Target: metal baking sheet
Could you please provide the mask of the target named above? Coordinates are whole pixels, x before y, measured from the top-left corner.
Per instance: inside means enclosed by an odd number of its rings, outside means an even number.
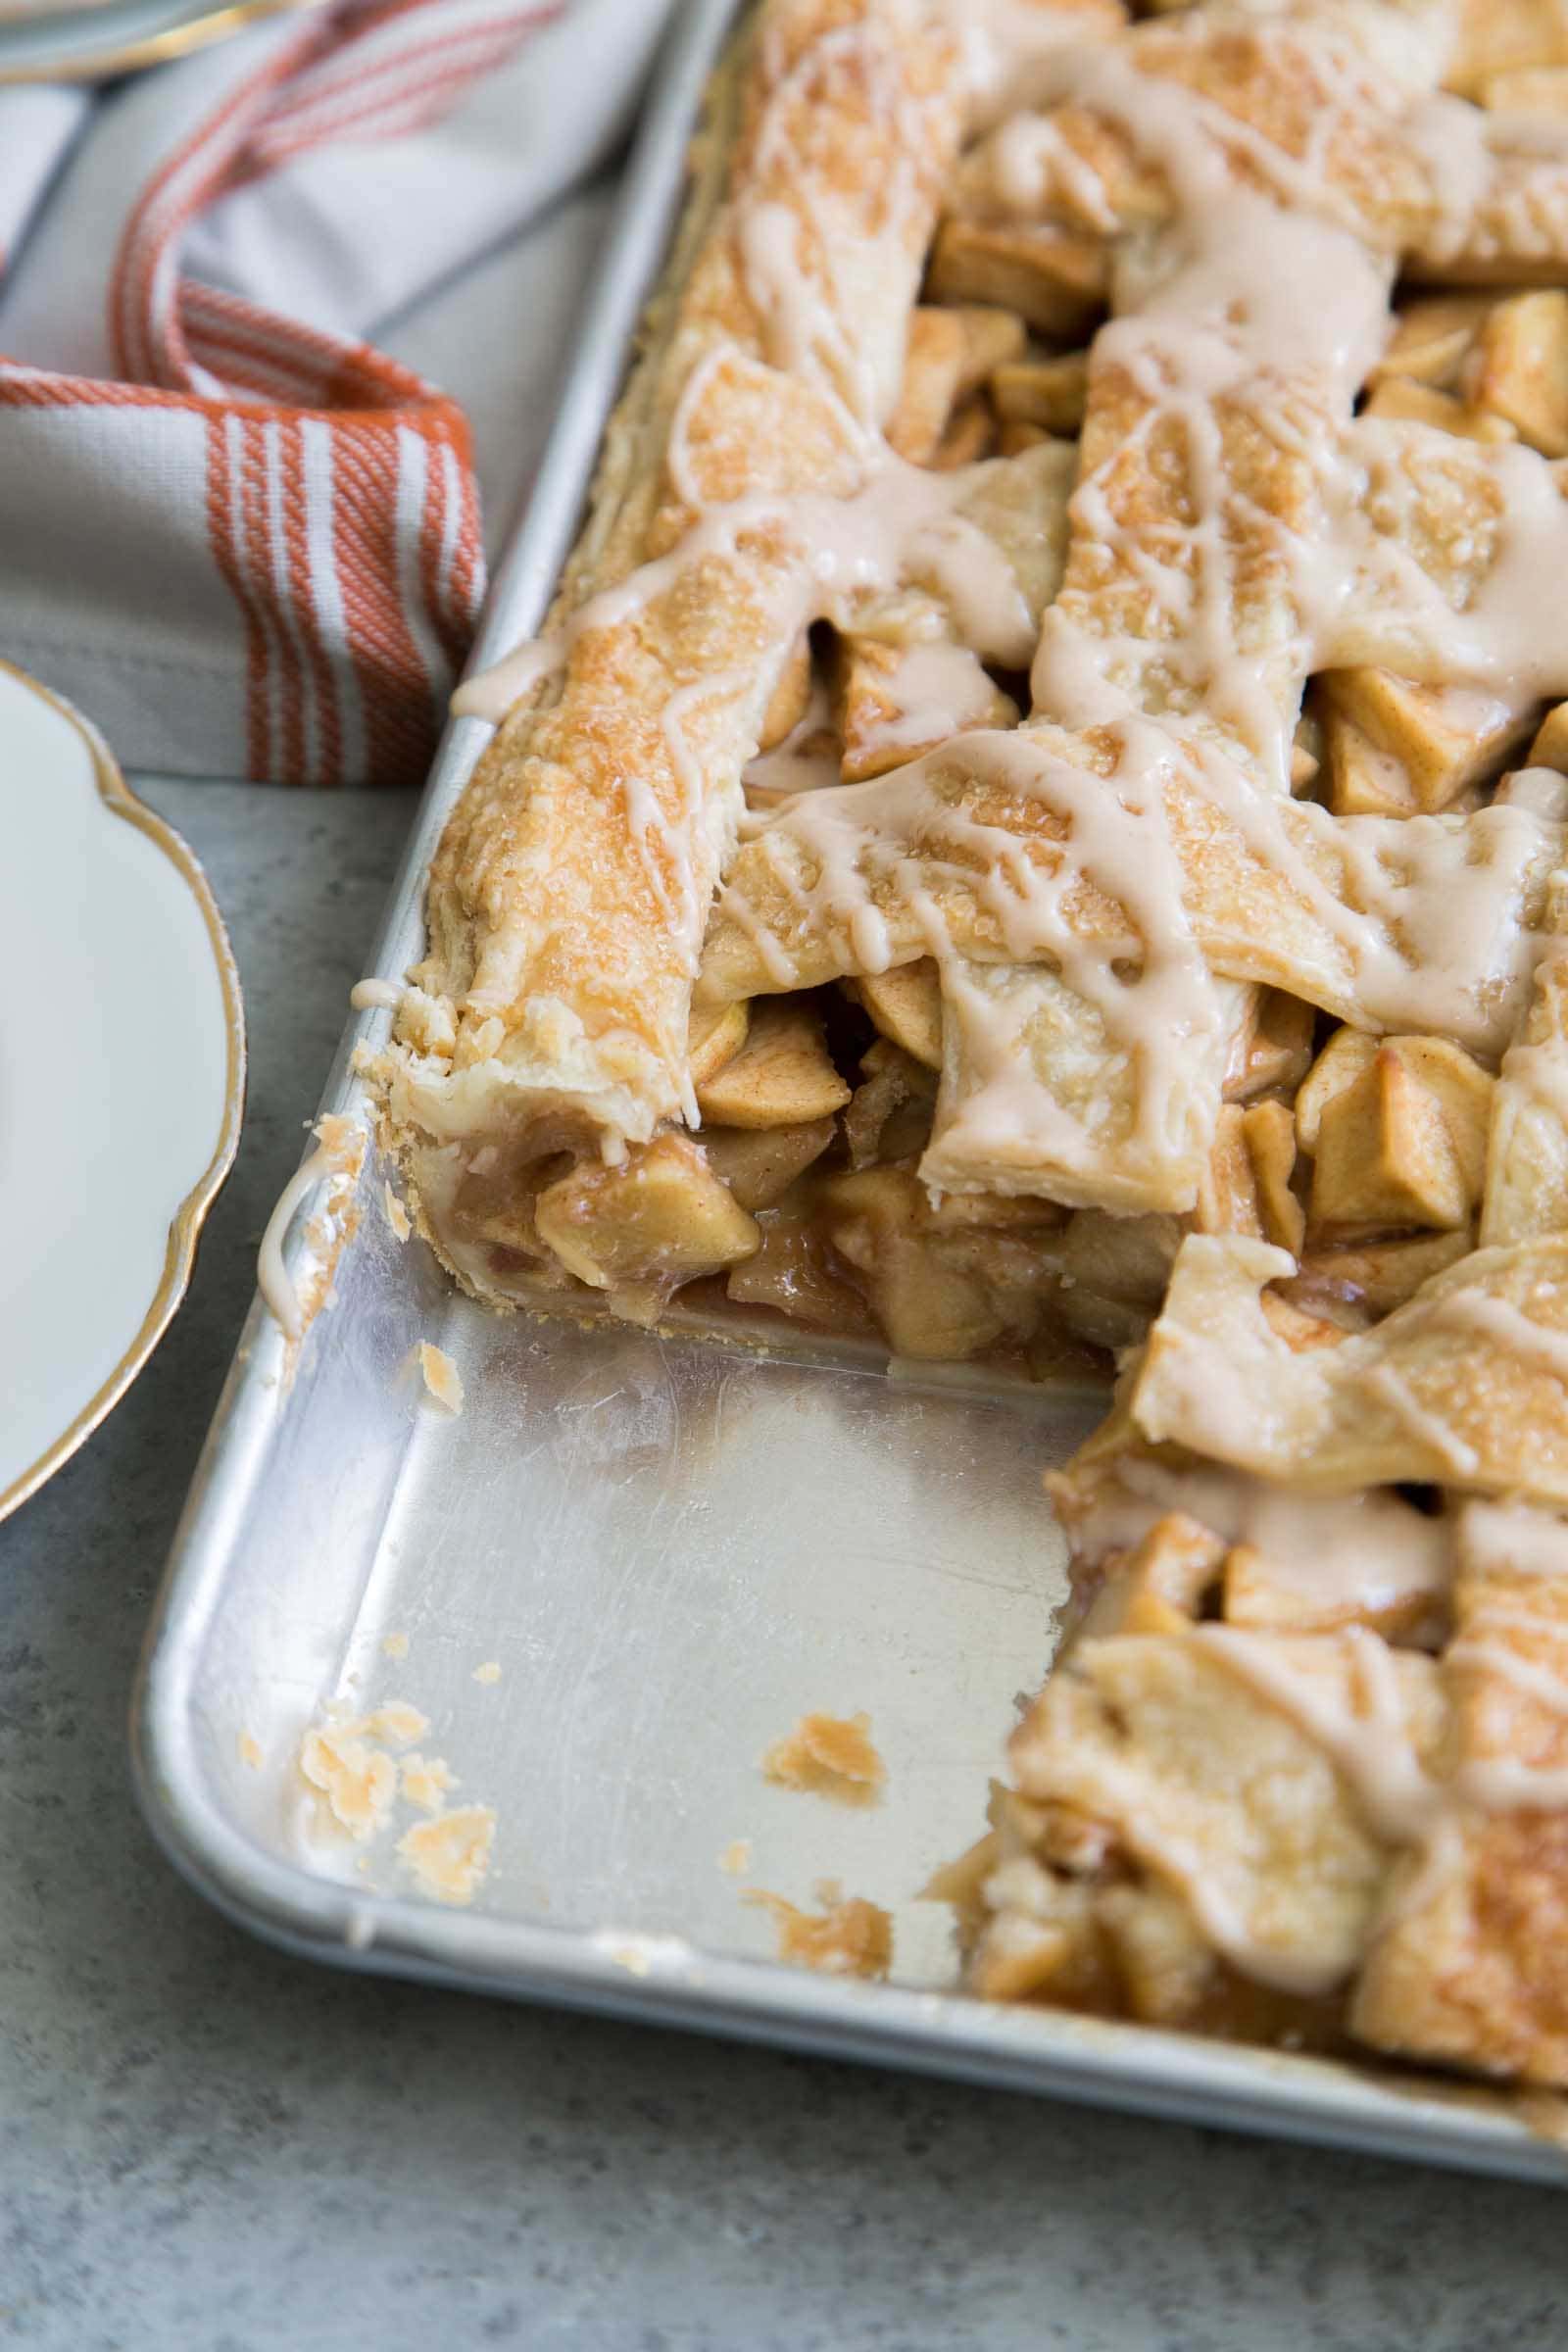
[[[822,1348],[767,1354],[703,1338],[493,1316],[457,1295],[427,1251],[389,1231],[373,1147],[358,1185],[359,1226],[295,1364],[272,1319],[253,1309],[200,1465],[152,1627],[133,1712],[133,1748],[147,1815],[172,1858],[226,1913],[290,1949],[343,1965],[604,2010],[1140,2110],[1543,2180],[1568,2178],[1568,2157],[1504,2098],[1479,2090],[955,1996],[949,1914],[917,1889],[976,1836],[1017,1694],[1039,1683],[1051,1652],[1064,1553],[1039,1483],[1100,1417],[1100,1399],[901,1377]],[[666,245],[702,87],[733,13],[733,0],[697,0],[676,22],[532,508],[495,590],[477,659],[488,661],[537,626],[567,550],[638,314]],[[469,1907],[452,1908],[416,1892],[395,1845],[411,1810],[363,1844],[326,1834],[297,1767],[302,1737],[331,1709],[358,1714],[396,1696],[429,1719],[419,1741],[496,1820],[492,1869]],[[807,1905],[822,1880],[890,1907],[897,1923],[894,1982],[880,1986],[778,1966],[769,1915],[743,1895],[763,1888]],[[805,1710],[868,1711],[891,1777],[883,1804],[853,1813],[765,1786],[757,1759]],[[399,976],[420,950],[422,873],[486,733],[470,720],[448,730],[393,900],[374,969]],[[467,1406],[454,1419],[425,1398],[410,1356],[421,1339],[439,1343],[460,1369]],[[350,1022],[322,1108],[367,1118],[350,1054],[387,1021],[376,1011]]]

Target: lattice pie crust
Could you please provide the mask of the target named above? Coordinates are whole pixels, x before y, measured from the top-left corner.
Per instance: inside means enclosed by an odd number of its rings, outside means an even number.
[[[388,1105],[426,1232],[482,1298],[586,1299],[652,1319],[678,1294],[1016,1377],[1115,1373],[1110,1419],[1051,1490],[1073,1542],[1078,1598],[1063,1658],[1016,1732],[985,1839],[949,1874],[975,1991],[1249,2036],[1365,2046],[1531,2082],[1568,2084],[1568,11],[1558,1],[1239,0],[1127,20],[1114,0],[765,0],[714,96],[688,220],[549,633],[464,693],[500,724],[432,868],[428,951],[400,1005]]]

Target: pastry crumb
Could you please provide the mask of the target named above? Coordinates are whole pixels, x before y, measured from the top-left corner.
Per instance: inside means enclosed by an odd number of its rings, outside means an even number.
[[[256,1737],[248,1730],[242,1730],[237,1739],[237,1749],[242,1762],[252,1769],[260,1769],[264,1759],[264,1751]]]
[[[404,1245],[412,1234],[412,1224],[406,1209],[393,1191],[389,1182],[383,1182],[382,1193],[384,1213],[387,1225],[399,1243]]]
[[[460,1905],[468,1903],[487,1874],[496,1827],[496,1816],[488,1806],[470,1806],[444,1813],[411,1828],[398,1842],[397,1852],[411,1869],[421,1890],[441,1901]]]
[[[366,1132],[352,1116],[345,1114],[325,1114],[315,1124],[314,1132],[328,1159],[333,1173],[356,1178],[363,1163],[368,1139]]]
[[[760,1889],[748,1890],[741,1897],[745,1903],[767,1909],[774,1919],[779,1960],[824,1973],[873,1980],[885,1979],[891,1966],[893,1922],[890,1912],[860,1897],[845,1898],[837,1882],[821,1882],[813,1891],[822,1911],[816,1914],[807,1912],[780,1895]]]
[[[346,1730],[323,1731],[316,1728],[305,1735],[298,1763],[304,1779],[324,1797],[333,1818],[358,1841],[367,1840],[384,1826],[391,1812],[396,1793],[397,1769],[392,1759]]]
[[[385,1701],[354,1728],[375,1740],[388,1740],[401,1745],[419,1738],[429,1727],[429,1720],[421,1711],[405,1701],[394,1699]]]
[[[474,1669],[471,1679],[476,1683],[483,1685],[495,1685],[502,1679],[502,1667],[499,1661],[492,1660],[483,1663]]]
[[[427,1758],[416,1751],[402,1759],[400,1777],[401,1793],[404,1799],[425,1813],[434,1816],[443,1813],[446,1795],[460,1786],[443,1757]]]
[[[394,1631],[383,1637],[380,1646],[382,1654],[390,1660],[401,1661],[408,1657],[410,1650],[410,1637],[406,1632]]]
[[[464,1387],[456,1366],[444,1350],[429,1342],[419,1342],[416,1352],[419,1368],[426,1392],[454,1417],[462,1413],[464,1406]]]
[[[843,1805],[865,1806],[878,1802],[887,1778],[886,1765],[870,1740],[870,1717],[862,1712],[845,1720],[821,1713],[803,1715],[792,1731],[767,1750],[761,1761],[762,1777],[775,1785],[829,1797]]]
[[[752,1868],[753,1854],[751,1840],[744,1838],[735,1838],[720,1853],[718,1863],[719,1869],[729,1875],[743,1876]]]

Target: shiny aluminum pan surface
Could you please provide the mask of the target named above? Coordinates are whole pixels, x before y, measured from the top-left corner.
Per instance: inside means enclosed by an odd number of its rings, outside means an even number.
[[[254,1308],[198,1470],[150,1635],[132,1724],[139,1786],[154,1831],[187,1878],[236,1920],[294,1951],[343,1965],[709,2030],[1165,2115],[1547,2180],[1568,2178],[1568,2160],[1502,2098],[1453,2086],[956,1996],[949,1915],[915,1891],[975,1837],[1018,1693],[1038,1684],[1051,1653],[1064,1552],[1039,1485],[1102,1413],[1102,1399],[901,1377],[830,1348],[762,1352],[707,1339],[493,1316],[457,1295],[425,1249],[390,1232],[373,1145],[358,1183],[359,1225],[295,1362],[271,1317]],[[685,150],[734,0],[699,0],[679,13],[525,525],[494,589],[479,662],[536,629],[574,533],[600,438],[680,199]],[[301,1738],[332,1708],[359,1714],[396,1696],[429,1719],[419,1741],[496,1820],[492,1869],[469,1906],[453,1907],[419,1893],[396,1841],[420,1816],[405,1802],[363,1843],[331,1831],[298,1772]],[[770,1914],[743,1896],[762,1888],[808,1906],[825,1879],[895,1913],[894,1982],[875,1985],[777,1966]],[[764,1785],[757,1759],[805,1710],[868,1711],[891,1778],[881,1806],[852,1812]],[[402,868],[374,969],[399,976],[421,950],[421,878],[485,735],[471,719],[450,727]],[[385,1011],[350,1022],[322,1104],[368,1124],[351,1052],[384,1035]],[[425,1397],[410,1357],[421,1339],[439,1343],[460,1369],[467,1406],[454,1419]],[[309,1254],[310,1199],[288,1244],[296,1272]]]

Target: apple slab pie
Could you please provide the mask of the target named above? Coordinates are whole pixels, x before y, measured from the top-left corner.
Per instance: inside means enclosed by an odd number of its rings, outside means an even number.
[[[986,1837],[947,1874],[975,1992],[1295,2045],[1363,2048],[1537,2083],[1568,2085],[1568,12],[1555,0],[1244,0],[1129,16],[1112,0],[762,0],[712,95],[685,225],[607,446],[588,522],[545,634],[464,693],[498,727],[433,863],[426,955],[402,999],[386,1071],[390,1121],[424,1230],[481,1299],[744,1314],[1014,1378],[1113,1377],[1110,1417],[1050,1490],[1074,1550],[1075,1594],[1061,1659],[1014,1734]]]

